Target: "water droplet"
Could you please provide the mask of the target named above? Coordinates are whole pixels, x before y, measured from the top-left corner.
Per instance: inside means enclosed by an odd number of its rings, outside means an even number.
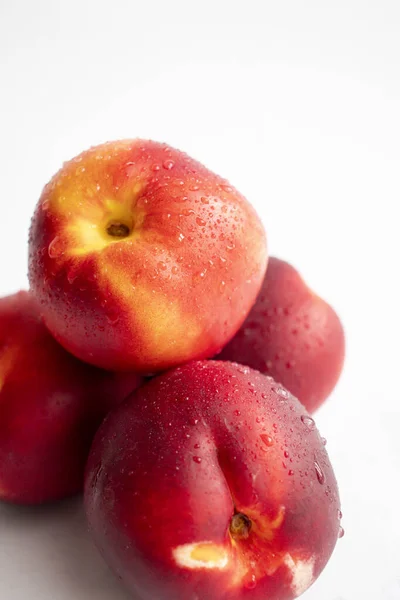
[[[181,232],[178,236],[178,241],[181,242],[184,240],[185,237]]]
[[[165,160],[162,165],[164,169],[169,170],[171,170],[174,166],[175,165],[174,161],[169,159],[170,160]]]
[[[251,589],[250,590],[255,588],[257,584],[256,576],[253,574],[250,579],[246,581],[245,586],[247,589]]]
[[[159,269],[164,270],[168,269],[167,268],[167,266],[165,262],[161,261],[159,261],[157,265]]]
[[[200,464],[202,461],[201,457],[197,456],[193,456],[193,461],[198,464]]]
[[[197,442],[194,446],[194,449],[199,449],[200,448],[200,444],[198,443]]]
[[[234,413],[235,416],[240,416],[241,414],[240,410],[235,410]]]
[[[342,526],[340,526],[339,529],[338,533],[338,537],[339,539],[343,537],[345,533],[345,532]]]
[[[195,212],[193,209],[183,209],[181,212],[182,215],[185,216],[189,216],[196,213]]]
[[[269,447],[271,447],[273,444],[273,439],[270,435],[266,434],[262,434],[261,433],[260,438],[265,445]]]
[[[290,395],[288,391],[282,387],[280,386],[276,387],[271,388],[274,392],[280,396],[285,399],[288,399]]]
[[[204,227],[207,224],[205,220],[199,217],[197,217],[196,220],[197,225],[202,226],[200,227]]]
[[[289,477],[290,476],[293,476],[294,474],[294,472],[291,468],[288,472]]]
[[[56,236],[51,242],[48,247],[48,253],[49,257],[53,259],[63,254],[64,253],[62,249],[62,242],[60,237]]]
[[[98,277],[98,275],[94,272],[89,272],[88,276],[87,277],[88,281],[93,282],[97,281]]]
[[[78,275],[77,271],[75,271],[71,269],[67,274],[67,280],[69,284],[72,284],[76,279]]]
[[[151,166],[151,170],[154,172],[159,171],[161,169],[160,165],[156,164],[154,164]]]
[[[113,325],[117,323],[118,322],[120,317],[119,316],[117,312],[112,311],[107,314],[107,319],[109,323]]]
[[[317,478],[319,483],[322,484],[325,482],[325,476],[323,471],[317,460],[314,461],[314,466]]]
[[[315,429],[315,422],[313,418],[307,415],[302,415],[301,418],[301,420],[306,427],[311,430]]]
[[[219,187],[225,191],[229,193],[232,192],[232,187],[228,185],[224,184],[223,184]]]
[[[286,451],[284,453],[285,458],[288,458],[289,457],[289,453],[290,452]]]
[[[49,205],[50,203],[48,199],[47,199],[43,201],[41,205],[42,211],[47,211],[49,209]]]
[[[199,186],[200,185],[195,185],[197,184],[190,186],[189,190],[190,189],[192,191],[198,191],[200,189]]]
[[[339,509],[338,508],[337,514],[338,520],[341,520],[343,516],[342,511]]]
[[[326,438],[322,437],[321,440],[323,446],[326,446],[327,442]]]
[[[178,273],[179,272],[179,268],[177,266],[173,266],[171,270],[172,274],[174,274],[174,275]]]

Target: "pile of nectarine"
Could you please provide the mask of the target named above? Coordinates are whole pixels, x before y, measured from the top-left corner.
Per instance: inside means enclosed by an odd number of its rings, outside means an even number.
[[[23,504],[36,504],[58,500],[83,490],[90,531],[105,560],[137,598],[144,600],[263,600],[290,600],[302,594],[321,573],[341,533],[338,488],[324,443],[310,414],[326,399],[338,380],[344,359],[344,333],[335,311],[323,300],[314,294],[290,265],[273,257],[268,262],[265,231],[256,213],[247,200],[228,183],[186,155],[164,144],[136,140],[110,143],[90,149],[64,165],[44,189],[32,220],[29,243],[29,290],[0,300],[0,500]]]

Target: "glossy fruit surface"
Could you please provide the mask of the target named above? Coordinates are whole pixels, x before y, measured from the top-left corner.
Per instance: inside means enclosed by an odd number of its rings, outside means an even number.
[[[222,361],[200,361],[190,363],[154,378],[109,415],[96,436],[88,462],[85,485],[86,510],[94,539],[107,562],[137,598],[144,600],[211,599],[291,600],[305,591],[320,574],[332,552],[339,534],[339,501],[336,481],[324,445],[313,420],[295,398],[272,380],[246,367]]]
[[[83,363],[67,353],[51,336],[39,316],[39,308],[32,295],[26,292],[20,293],[0,299],[0,500],[23,504],[37,504],[61,499],[81,491],[83,484],[83,471],[93,436],[105,415],[141,383],[142,378],[134,374],[113,374]]]
[[[289,390],[299,399],[309,412],[315,411],[329,395],[338,381],[343,367],[345,348],[345,339],[343,327],[337,315],[331,306],[308,288],[299,274],[290,264],[275,257],[270,257],[267,272],[257,300],[246,320],[239,331],[223,350],[218,359],[234,361],[244,364],[274,378]]]
[[[207,358],[215,355],[240,327],[256,298],[265,272],[267,257],[265,234],[260,220],[247,200],[224,180],[185,154],[166,145],[150,141],[130,140],[108,143],[88,150],[64,165],[44,189],[33,218],[30,239],[29,277],[32,290],[40,302],[46,325],[61,344],[78,358],[103,368],[153,373],[195,358]]]

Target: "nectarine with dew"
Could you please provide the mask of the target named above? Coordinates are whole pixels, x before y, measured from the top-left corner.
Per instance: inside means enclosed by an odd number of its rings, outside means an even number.
[[[33,218],[30,236],[29,277],[32,290],[40,302],[45,323],[59,342],[78,358],[107,369],[136,371],[151,374],[196,358],[207,358],[215,355],[240,327],[256,298],[265,272],[267,257],[265,233],[259,218],[246,199],[222,179],[188,156],[166,145],[150,141],[131,140],[109,143],[92,148],[64,165],[44,189]]]
[[[338,381],[343,366],[345,350],[345,339],[343,327],[333,308],[309,289],[297,271],[289,263],[274,257],[270,257],[266,275],[257,300],[246,320],[238,332],[217,358],[242,363],[272,377],[281,383],[299,399],[309,412],[315,411],[329,395]]]
[[[291,600],[306,590],[319,575],[331,555],[340,532],[340,506],[336,481],[326,450],[314,422],[297,399],[270,378],[241,365],[220,361],[197,361],[167,372],[146,383],[107,417],[95,438],[88,462],[85,480],[85,504],[91,531],[104,558],[137,598],[144,600],[240,600]]]
[[[36,504],[58,500],[82,491],[84,468],[92,439],[104,416],[141,383],[141,377],[134,374],[113,374],[83,363],[67,353],[50,335],[40,318],[37,304],[33,297],[25,291],[0,299],[0,500],[22,504]]]

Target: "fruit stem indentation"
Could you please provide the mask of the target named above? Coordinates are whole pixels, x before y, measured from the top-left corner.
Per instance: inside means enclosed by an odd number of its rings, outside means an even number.
[[[130,229],[126,224],[119,222],[113,222],[109,223],[106,229],[108,235],[112,237],[117,237],[121,238],[128,237],[130,233]]]
[[[234,514],[231,520],[230,527],[230,533],[234,539],[244,539],[248,538],[252,525],[251,520],[243,513],[237,512],[239,513]]]

